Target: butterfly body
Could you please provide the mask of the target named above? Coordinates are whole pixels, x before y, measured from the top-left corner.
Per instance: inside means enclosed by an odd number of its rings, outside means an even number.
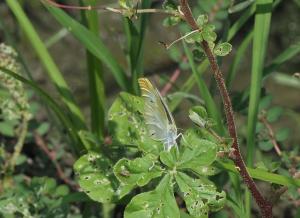
[[[176,139],[178,138],[177,129],[175,122],[171,113],[166,103],[162,97],[159,92],[151,83],[148,79],[144,78],[140,78],[138,81],[145,101],[145,107],[144,116],[149,132],[150,136],[155,140],[163,142],[165,150],[169,151],[173,146],[177,146]]]

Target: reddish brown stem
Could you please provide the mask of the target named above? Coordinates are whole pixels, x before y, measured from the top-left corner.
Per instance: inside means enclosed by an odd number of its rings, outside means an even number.
[[[282,153],[278,144],[276,140],[274,132],[271,126],[265,117],[261,117],[260,120],[265,126],[267,128],[270,139],[272,143],[277,154],[280,156],[282,155]]]
[[[181,72],[179,68],[175,70],[172,75],[169,82],[164,86],[160,93],[161,93],[162,96],[165,96],[172,87],[176,80],[178,79]]]
[[[272,218],[272,204],[266,199],[263,196],[258,189],[254,181],[251,177],[248,172],[240,151],[238,141],[232,105],[230,97],[226,87],[223,75],[218,66],[217,61],[214,55],[207,42],[203,40],[202,45],[203,49],[207,56],[210,63],[213,74],[222,97],[227,123],[228,132],[233,140],[232,148],[234,149],[234,162],[244,182],[247,186],[255,200],[261,211],[262,217],[267,218]],[[187,0],[180,0],[181,11],[184,15],[185,21],[190,25],[193,30],[197,30],[201,31],[201,28],[199,28],[193,16],[191,11]]]
[[[79,187],[74,184],[65,176],[63,171],[61,167],[57,162],[56,160],[55,153],[51,152],[48,148],[46,143],[42,137],[39,134],[35,133],[34,136],[35,142],[38,147],[46,154],[53,163],[56,169],[58,177],[65,183],[74,189],[74,190],[78,190]]]

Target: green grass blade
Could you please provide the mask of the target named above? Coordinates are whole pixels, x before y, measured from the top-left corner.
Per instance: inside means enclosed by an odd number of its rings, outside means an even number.
[[[294,179],[294,178],[276,174],[268,172],[263,170],[250,168],[247,168],[247,169],[249,173],[252,178],[267,182],[285,186],[291,186],[300,187],[300,179]],[[234,164],[227,163],[219,161],[217,164],[219,167],[228,171],[232,172],[236,174],[239,174]]]
[[[69,34],[68,30],[65,28],[61,28],[60,30],[55,33],[55,34],[45,41],[45,46],[48,48],[52,47],[52,46],[58,42],[67,35]]]
[[[76,151],[77,155],[81,154],[84,150],[83,146],[79,140],[77,133],[76,127],[74,125],[66,115],[66,114],[62,108],[55,102],[55,100],[39,87],[35,82],[28,80],[22,76],[11,71],[7,69],[0,67],[0,70],[15,78],[16,79],[29,86],[42,98],[53,111],[57,116],[68,132],[73,142],[72,146],[75,151]]]
[[[94,134],[100,139],[104,138],[105,121],[106,113],[106,105],[105,86],[102,64],[99,59],[90,52],[91,51],[86,50],[86,54],[87,64],[89,79],[89,86],[88,84],[89,90],[90,99],[91,123],[91,129]],[[82,18],[85,24],[89,30],[97,36],[99,36],[99,17],[97,11],[93,10],[88,10],[84,11],[81,11]],[[85,0],[80,3],[83,5],[96,5],[98,1],[94,0]]]
[[[71,113],[72,119],[78,129],[82,129],[86,128],[84,121],[83,115],[80,110],[80,109],[76,103],[70,89],[67,84],[58,68],[51,57],[47,49],[36,31],[28,18],[21,7],[18,1],[14,0],[6,0],[9,7],[16,17],[20,25],[40,60],[46,69],[49,76],[59,92],[62,99],[67,106]]]
[[[228,33],[227,40],[228,41],[232,40],[233,38],[236,34],[244,25],[249,19],[251,17],[252,17],[255,12],[255,4],[252,5],[246,10],[245,11],[239,18],[231,27]]]
[[[240,17],[231,27],[228,33],[227,40],[227,41],[231,41],[236,34],[245,24],[249,19],[255,12],[256,8],[255,4],[252,5],[246,10],[245,11]],[[278,4],[283,0],[275,0],[273,4],[273,9],[278,6]]]
[[[214,101],[214,100],[209,91],[204,81],[201,77],[201,74],[197,71],[192,52],[190,50],[187,46],[187,45],[183,40],[183,45],[185,54],[186,54],[193,74],[198,86],[199,90],[204,101],[207,109],[207,111],[210,117],[214,119],[214,120],[217,124],[216,127],[219,134],[224,133],[224,129],[220,113],[217,106]]]
[[[100,38],[77,21],[68,15],[62,10],[58,8],[50,6],[45,4],[46,7],[51,14],[56,18],[58,22],[69,30],[85,47],[89,51],[106,65],[111,72],[115,78],[118,84],[122,89],[127,91],[130,90],[130,87],[127,80],[128,80],[122,68],[118,63],[111,53],[104,44]]]
[[[273,0],[257,0],[255,6],[256,4],[256,11],[254,27],[253,49],[252,54],[252,62],[251,79],[250,96],[248,113],[247,140],[247,163],[249,166],[253,166],[253,161],[255,149],[255,129],[257,121],[258,110],[258,106],[260,98],[261,91],[263,70],[265,57],[268,43],[268,39],[270,27],[271,19],[272,6]],[[246,210],[247,217],[251,217],[251,198],[250,193],[247,189],[245,198]]]
[[[147,28],[149,16],[149,14],[144,13],[140,15],[139,21],[137,25],[134,24],[131,19],[127,18],[124,18],[124,28],[126,35],[128,45],[129,57],[131,76],[131,85],[133,90],[131,91],[136,94],[140,93],[139,92],[139,89],[137,81],[139,77],[143,74],[143,63],[144,47],[144,43],[145,33]],[[151,4],[151,0],[143,0],[142,3],[141,8],[150,8]]]
[[[265,77],[271,73],[281,65],[289,60],[295,56],[300,53],[300,42],[296,42],[298,43],[293,44],[290,46],[280,54],[273,60],[271,64],[264,69],[263,76]]]
[[[253,37],[253,31],[250,31],[252,32],[248,33],[237,50],[233,61],[228,72],[228,74],[226,80],[226,85],[229,91],[235,78],[239,67],[243,59],[244,57],[245,59],[245,53],[247,49],[252,41]]]

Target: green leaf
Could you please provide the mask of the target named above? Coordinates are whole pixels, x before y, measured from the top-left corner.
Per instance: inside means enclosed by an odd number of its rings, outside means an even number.
[[[196,21],[198,26],[201,27],[207,23],[208,23],[208,15],[201,14],[203,15],[199,15]]]
[[[192,33],[188,35],[184,38],[186,42],[191,44],[197,42],[202,42],[203,40],[202,36],[200,32],[195,32],[193,33]]]
[[[208,180],[194,179],[183,173],[179,172],[175,176],[176,181],[182,194],[188,210],[190,214],[196,217],[207,216],[210,211],[216,211],[220,210],[224,206],[226,199],[226,195],[224,191],[220,192],[217,191],[213,183],[209,182]]]
[[[221,171],[219,169],[213,166],[199,166],[196,168],[197,167],[192,168],[192,171],[198,175],[201,176],[212,176],[217,174]]]
[[[171,185],[171,180],[172,180],[170,175],[166,175],[154,191],[146,192],[135,196],[127,206],[125,210],[124,218],[139,218],[143,217],[160,218],[168,218],[166,217],[175,218],[180,218],[180,213],[176,201],[174,197],[172,183]]]
[[[162,151],[160,154],[160,158],[161,162],[170,168],[173,168],[175,166],[178,159],[178,151],[176,147],[174,147],[176,146],[172,147],[170,151]]]
[[[200,166],[208,166],[212,164],[216,159],[217,151],[217,144],[211,141],[199,138],[199,134],[198,136],[194,131],[187,131],[184,135],[184,139],[181,141],[187,146],[184,146],[183,151],[180,157],[179,162],[177,166],[182,169],[187,168],[196,168]]]
[[[108,113],[109,123],[109,131],[112,135],[113,143],[117,144],[128,145],[133,145],[139,147],[139,149],[147,153],[152,153],[158,156],[159,152],[163,150],[163,144],[152,139],[151,139],[142,114],[144,110],[144,103],[141,97],[134,96],[127,93],[122,92],[112,105]]]
[[[64,185],[60,185],[56,188],[55,193],[55,195],[58,196],[64,196],[68,195],[70,191],[68,186]]]
[[[163,26],[168,27],[177,25],[181,20],[181,18],[176,16],[172,16],[165,18],[163,21]]]
[[[196,107],[192,107],[189,111],[189,118],[197,125],[201,128],[205,128],[206,127],[208,115],[205,108],[201,106],[194,106]]]
[[[214,31],[214,28],[211,26],[206,25],[201,32],[201,34],[204,40],[208,42],[213,42],[217,39],[217,35]]]
[[[163,5],[162,3],[162,8],[168,11],[172,11],[177,10],[177,6],[175,2],[172,0],[164,0]]]
[[[13,137],[15,133],[14,134],[15,123],[14,123],[10,121],[5,121],[7,122],[0,122],[0,132],[1,134],[9,137]]]
[[[158,177],[162,175],[162,170],[158,165],[157,167],[156,162],[153,156],[153,155],[150,154],[146,155],[146,156],[132,160],[131,160],[124,158],[118,161],[115,165],[113,170],[115,175],[120,182],[126,184],[126,185],[143,186],[147,184],[154,178]]]
[[[277,141],[281,142],[284,141],[288,138],[290,133],[290,129],[288,128],[282,128],[280,129],[279,129],[276,133],[275,137]]]
[[[273,146],[272,142],[269,140],[265,141],[263,141],[259,142],[259,148],[264,151],[268,151],[272,150]]]
[[[229,54],[232,49],[232,45],[230,43],[226,42],[224,43],[218,44],[214,49],[214,54],[218,56],[225,56]]]
[[[42,136],[48,132],[50,128],[50,124],[46,122],[43,123],[38,127],[36,131],[38,132],[38,134]]]
[[[272,101],[273,97],[270,95],[266,95],[268,96],[265,96],[260,100],[259,105],[259,111],[264,110],[262,109],[267,109],[270,105]]]
[[[268,109],[267,116],[267,120],[270,122],[274,122],[278,120],[281,115],[283,111],[284,110],[280,107],[275,107],[271,108],[269,111]]]
[[[121,194],[119,187],[119,183],[115,177],[112,171],[112,164],[110,160],[106,157],[100,154],[93,152],[89,152],[88,154],[84,155],[77,160],[74,165],[75,172],[78,177],[78,181],[80,186],[87,195],[92,199],[99,202],[104,203],[112,202],[117,200]]]

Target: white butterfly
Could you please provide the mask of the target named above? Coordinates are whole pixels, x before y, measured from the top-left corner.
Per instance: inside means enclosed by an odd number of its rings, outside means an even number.
[[[138,81],[143,96],[145,100],[145,106],[144,117],[146,121],[147,126],[151,136],[155,140],[163,142],[165,150],[169,151],[173,146],[177,146],[176,140],[181,134],[177,134],[177,128],[173,117],[166,103],[157,89],[153,87],[153,86],[149,80],[145,78],[140,78]]]

